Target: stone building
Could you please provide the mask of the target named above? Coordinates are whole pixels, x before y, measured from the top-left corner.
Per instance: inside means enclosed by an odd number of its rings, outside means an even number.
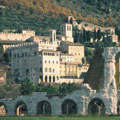
[[[33,83],[48,82],[57,82],[55,83],[69,82],[84,81],[81,78],[83,70],[83,67],[79,67],[82,65],[82,60],[84,57],[84,47],[82,44],[78,43],[73,43],[74,39],[72,35],[72,24],[70,24],[66,23],[61,26],[61,35],[56,35],[56,30],[53,29],[49,31],[49,36],[36,36],[34,31],[27,31],[23,30],[22,34],[25,35],[30,35],[30,37],[26,39],[26,42],[21,44],[13,45],[4,45],[4,49],[11,59],[8,61],[11,65],[12,73],[14,77],[14,79],[18,80],[22,80],[26,78],[27,76]],[[27,55],[27,52],[33,55],[33,51],[35,55],[36,53],[35,57],[31,56],[30,55],[30,59]],[[59,79],[61,75],[63,79]],[[74,80],[74,78],[78,79],[79,80]],[[87,72],[88,68],[87,70],[84,72]],[[65,79],[63,78],[67,78],[67,80]],[[15,56],[19,55],[18,56],[18,57]]]
[[[74,62],[75,60],[74,56],[70,54],[66,53],[61,53],[60,60],[60,61],[64,63],[67,62],[65,63],[70,62]]]
[[[101,62],[99,62],[96,64],[91,64],[89,71],[87,75],[88,76],[85,81],[81,86],[80,90],[75,91],[69,94],[59,95],[50,95],[46,93],[40,93],[38,92],[28,96],[22,96],[18,97],[15,99],[1,99],[0,102],[0,106],[3,111],[4,111],[1,115],[5,114],[3,115],[12,116],[18,115],[17,116],[23,115],[21,116],[32,115],[82,115],[111,115],[119,115],[120,97],[120,92],[117,88],[115,78],[116,71],[115,66],[115,58],[119,51],[119,48],[115,47],[108,47],[110,48],[105,48],[96,53],[96,57],[94,58],[95,62],[97,56],[102,58]],[[99,79],[97,74],[92,75],[92,74],[97,67],[97,73],[101,74],[100,78]],[[98,52],[99,53],[101,54],[98,56]],[[93,85],[93,83],[94,79],[95,81]],[[104,67],[99,67],[102,66]]]
[[[31,30],[23,30],[22,33],[2,33],[4,32],[0,33],[0,42],[1,40],[4,41],[25,41],[30,38],[34,36],[35,36],[35,31]]]
[[[49,36],[35,36],[30,38],[29,40],[34,42],[38,43],[38,51],[42,51],[44,49],[55,50],[55,51],[59,48],[60,44],[60,40],[56,38],[56,30],[50,30],[49,32]]]
[[[116,43],[120,42],[118,40],[118,36],[116,35],[107,35],[109,36],[105,36],[105,42],[112,43],[112,42]]]
[[[82,60],[84,57],[84,46],[83,45],[79,43],[65,42],[61,42],[61,48],[60,48],[63,53],[67,53],[71,55],[73,55],[74,58],[76,63],[82,64]]]
[[[40,78],[41,82],[51,82],[49,83],[54,82],[58,82],[60,79],[60,51],[48,50],[42,50],[42,52],[41,50],[39,54],[40,66]]]
[[[64,24],[62,24],[61,27],[61,35],[59,35],[56,37],[62,41],[65,41],[74,42],[73,33],[72,28],[72,24],[66,23]]]
[[[38,81],[39,75],[39,66],[38,49],[38,44],[36,43],[22,43],[24,44],[19,44],[10,46],[7,50],[6,53],[10,56],[8,57],[10,62],[12,74],[14,80],[17,81],[23,80],[27,78],[32,82],[37,84],[38,83],[40,82]]]
[[[90,65],[84,64],[80,65],[75,62],[61,62],[60,65],[60,83],[70,83],[68,82],[73,83],[82,83],[84,79],[86,73],[87,73],[89,66]]]

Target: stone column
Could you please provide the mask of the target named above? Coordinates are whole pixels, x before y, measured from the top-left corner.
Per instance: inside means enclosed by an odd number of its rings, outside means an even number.
[[[87,115],[87,97],[82,96],[84,97],[81,98],[81,100],[78,104],[78,115]]]
[[[32,115],[37,115],[37,103],[35,99],[34,99],[30,101],[28,101],[27,108],[27,114],[31,116]],[[33,102],[32,103],[32,101],[33,101]],[[35,101],[35,102],[34,103],[34,101]]]
[[[51,113],[52,111],[51,115],[61,115],[62,114],[61,101],[57,99],[53,99],[52,101],[53,101],[51,105]]]
[[[16,109],[15,111],[15,106],[14,102],[10,101],[9,100],[6,104],[7,116],[15,116],[16,115],[15,113]]]
[[[104,58],[104,86],[103,90],[105,91],[106,97],[108,100],[109,98],[109,102],[107,102],[106,111],[107,114],[117,114],[117,90],[115,76],[116,69],[115,68],[115,57],[118,52],[119,52],[119,48],[115,47],[111,47],[107,48],[104,48],[103,56]]]

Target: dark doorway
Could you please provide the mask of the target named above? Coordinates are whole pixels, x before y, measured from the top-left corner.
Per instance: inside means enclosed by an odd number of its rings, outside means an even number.
[[[51,106],[49,102],[45,101],[42,101],[38,103],[37,106],[37,114],[40,115],[51,115]]]
[[[17,116],[26,116],[27,114],[27,108],[26,104],[22,101],[21,101],[19,102],[18,102],[15,109],[16,111],[15,112]]]
[[[67,99],[69,100],[65,100],[62,105],[62,114],[67,115],[73,115],[77,114],[77,105],[73,100]]]
[[[104,115],[105,113],[105,106],[103,102],[103,101],[98,98],[93,98],[95,99],[91,100],[88,106],[88,113],[94,115]]]

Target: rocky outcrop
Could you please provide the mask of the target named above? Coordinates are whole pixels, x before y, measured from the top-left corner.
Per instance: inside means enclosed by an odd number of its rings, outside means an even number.
[[[97,48],[94,56],[88,71],[84,80],[84,83],[88,83],[92,89],[99,91],[99,90],[104,88],[105,86],[103,85],[109,86],[108,84],[108,78],[114,79],[115,79],[115,83],[114,81],[113,83],[111,79],[109,82],[112,82],[111,85],[113,84],[115,86],[116,83],[117,85],[118,90],[119,88],[119,56],[116,57],[116,55],[119,51],[119,48],[118,47],[114,48],[112,47],[108,47],[110,48]],[[110,70],[110,71],[107,70],[111,69]],[[107,76],[108,74],[108,77]]]
[[[0,45],[0,84],[2,85],[6,83],[6,73],[7,65],[6,67],[3,55],[3,52],[2,45]]]
[[[98,49],[97,48],[95,54],[91,63],[88,71],[84,80],[84,83],[88,83],[91,88],[95,90],[98,90],[103,88],[104,86],[104,81],[103,83],[104,79],[104,59],[102,55],[103,51],[103,49],[101,48]]]

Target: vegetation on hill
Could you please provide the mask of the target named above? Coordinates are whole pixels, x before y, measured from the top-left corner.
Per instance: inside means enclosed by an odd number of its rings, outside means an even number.
[[[42,83],[38,85],[33,84],[27,79],[25,79],[21,84],[20,91],[22,95],[28,95],[33,93],[34,92],[47,92],[47,94],[65,94],[70,93],[76,90],[79,90],[80,89],[80,85],[75,83],[70,83],[66,84],[68,83],[63,83],[58,85],[52,84],[54,85],[48,84],[46,85]]]
[[[44,84],[42,83],[38,85],[34,84],[31,83],[30,80],[26,79],[22,82],[20,83],[22,84],[9,84],[2,86],[0,86],[0,99],[6,98],[10,97],[8,98],[16,98],[17,96],[24,95],[30,95],[34,92],[47,92],[48,95],[64,95],[68,93],[70,93],[76,90],[80,90],[80,84],[72,83],[67,83],[69,84],[64,83],[56,85],[54,84],[55,85],[48,84]]]
[[[21,32],[22,29],[35,29],[37,34],[46,34],[47,30],[51,28],[57,29],[59,33],[59,28],[60,24],[64,22],[66,20],[67,16],[72,15],[77,19],[104,26],[114,26],[119,28],[119,14],[120,10],[119,9],[119,5],[120,1],[118,0],[89,0],[62,0],[0,0],[0,5],[6,6],[4,7],[6,8],[0,8],[0,31],[2,31],[5,29],[9,29]]]
[[[20,95],[21,95],[19,88],[21,86],[17,84],[6,84],[8,85],[0,86],[0,99],[7,98],[15,98]]]

